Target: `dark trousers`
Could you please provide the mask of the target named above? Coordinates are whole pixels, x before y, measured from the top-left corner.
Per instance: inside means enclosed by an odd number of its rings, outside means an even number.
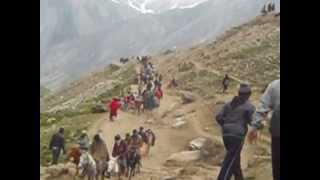
[[[241,163],[240,165],[241,160],[240,156],[243,145],[243,139],[239,137],[229,136],[224,136],[223,139],[226,150],[227,151],[218,178],[218,180],[230,180],[232,175],[234,175],[235,179],[236,180],[244,180],[241,168]]]
[[[280,137],[275,138],[274,136],[272,139],[272,166],[273,176],[273,180],[280,180]]]
[[[52,164],[57,164],[60,154],[60,149],[58,148],[56,149],[52,149]]]

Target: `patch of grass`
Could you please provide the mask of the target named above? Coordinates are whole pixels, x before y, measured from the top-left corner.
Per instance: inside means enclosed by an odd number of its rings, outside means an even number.
[[[195,65],[191,62],[186,62],[188,63],[183,63],[178,65],[178,70],[179,72],[183,72],[193,69]]]
[[[49,149],[49,145],[52,135],[57,131],[59,127],[64,127],[65,129],[65,147],[67,151],[73,143],[77,143],[77,139],[78,139],[82,130],[88,130],[92,123],[93,123],[98,119],[102,118],[105,114],[83,114],[85,115],[81,115],[70,117],[65,117],[54,123],[49,126],[40,126],[40,164],[45,166],[46,165],[50,162],[52,157],[51,152]],[[62,155],[59,160],[59,163],[63,161]],[[46,116],[44,115],[42,114],[42,116]]]
[[[47,95],[51,92],[48,88],[45,87],[40,85],[40,97],[43,97]]]
[[[178,80],[180,85],[179,88],[183,90],[186,90],[195,92],[201,96],[204,97],[211,98],[209,97],[214,98],[216,94],[220,91],[221,91],[223,77],[218,76],[214,73],[207,70],[201,70],[196,72],[194,71],[185,74],[180,78]],[[232,88],[237,86],[238,82],[231,79],[229,87]]]
[[[121,68],[119,66],[114,64],[111,64],[107,66],[104,70],[104,74],[108,76],[109,75],[119,70]]]
[[[130,65],[124,70],[116,77],[119,81],[114,84],[112,89],[109,90],[104,93],[100,94],[97,98],[100,102],[102,102],[109,99],[113,97],[122,95],[128,91],[131,84],[134,83],[135,77],[135,71],[133,63],[132,65]]]
[[[263,52],[270,48],[272,48],[272,42],[269,40],[263,40],[260,45],[247,48],[243,49],[240,50],[240,51],[233,53],[230,54],[225,57],[225,58],[236,59],[246,59],[251,58],[259,54],[263,54]]]

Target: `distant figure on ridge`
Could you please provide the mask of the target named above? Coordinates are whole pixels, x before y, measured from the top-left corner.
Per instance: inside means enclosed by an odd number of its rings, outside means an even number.
[[[263,16],[267,14],[266,5],[264,5],[261,11],[261,13]]]
[[[225,74],[225,76],[222,82],[223,88],[223,92],[221,93],[225,93],[227,90],[230,83],[230,79],[228,75],[229,74]]]

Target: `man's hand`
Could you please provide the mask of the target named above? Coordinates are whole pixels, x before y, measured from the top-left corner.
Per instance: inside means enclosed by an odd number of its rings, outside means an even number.
[[[255,144],[257,140],[258,136],[258,133],[256,129],[250,129],[249,133],[248,134],[248,140],[250,144]]]

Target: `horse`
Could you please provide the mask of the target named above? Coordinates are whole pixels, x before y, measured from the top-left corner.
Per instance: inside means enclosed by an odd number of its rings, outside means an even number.
[[[120,58],[120,62],[123,64],[127,63],[129,60],[128,58]]]
[[[130,151],[129,149],[127,157],[128,169],[128,176],[129,180],[131,180],[131,177],[135,176],[136,173],[140,173],[140,167],[142,167],[141,161],[141,157],[136,148],[130,148]]]
[[[115,174],[120,180],[120,174],[121,176],[120,170],[120,166],[118,160],[119,157],[113,157],[111,156],[109,161],[108,162],[107,173],[107,177],[110,177],[110,175]]]
[[[86,176],[88,177],[88,180],[94,180],[96,176],[97,173],[96,164],[94,160],[91,155],[87,152],[83,152],[81,156],[79,166],[83,170],[80,176],[82,178]]]
[[[67,155],[66,160],[66,161],[70,161],[74,164],[75,164],[76,168],[76,172],[75,175],[76,177],[79,173],[79,170],[78,165],[80,160],[81,152],[79,148],[78,147],[74,147],[70,149]]]

